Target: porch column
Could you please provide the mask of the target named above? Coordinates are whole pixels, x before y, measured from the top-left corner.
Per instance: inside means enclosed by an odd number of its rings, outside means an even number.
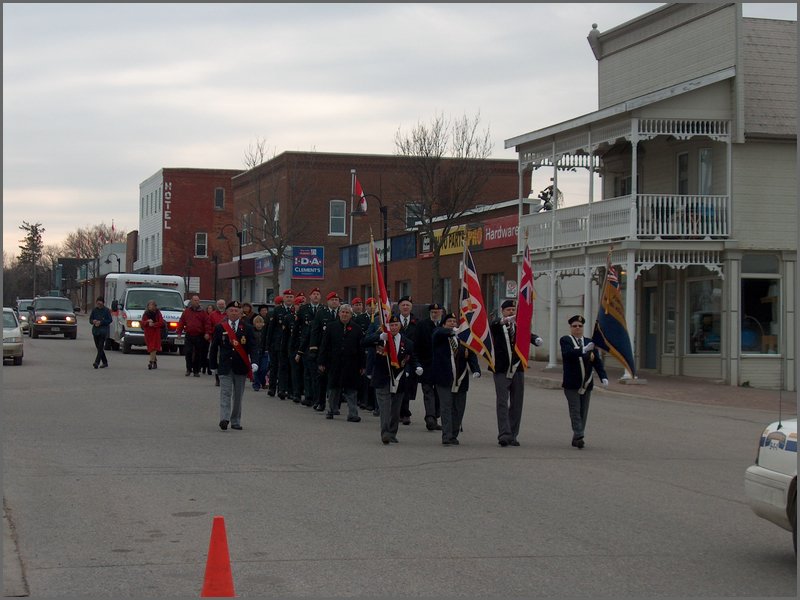
[[[636,313],[636,304],[635,249],[627,249],[626,273],[625,318],[629,333],[631,345],[631,352],[636,362],[636,342],[637,336]],[[622,378],[629,378],[633,375],[626,371]]]
[[[723,299],[727,296],[728,300],[727,311],[728,319],[727,328],[723,326],[723,344],[725,339],[726,328],[728,332],[726,345],[728,353],[727,360],[727,368],[724,374],[725,383],[737,387],[740,383],[741,331],[741,283],[740,279],[741,267],[741,253],[729,252],[724,264],[725,281],[728,293],[723,295]]]
[[[637,239],[638,225],[638,203],[637,199],[638,189],[638,163],[637,159],[639,139],[638,124],[638,118],[631,118],[631,125],[632,168],[631,175],[631,191],[632,199],[630,225],[630,239]]]
[[[592,297],[591,282],[592,270],[590,266],[590,256],[588,252],[585,255],[584,278],[584,296],[583,315],[587,322],[588,323],[593,323],[594,321],[592,317]]]
[[[558,320],[558,307],[557,298],[556,279],[555,260],[551,256],[550,267],[551,265],[550,288],[550,319],[549,330],[549,358],[547,368],[558,368],[557,355],[559,349]]]

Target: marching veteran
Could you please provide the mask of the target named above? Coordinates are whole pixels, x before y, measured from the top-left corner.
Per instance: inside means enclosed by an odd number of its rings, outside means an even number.
[[[585,319],[582,315],[574,315],[568,319],[571,333],[560,338],[563,367],[562,387],[568,403],[570,420],[573,432],[572,446],[581,449],[585,446],[584,436],[591,394],[593,387],[593,371],[597,372],[604,388],[608,386],[608,379],[599,353],[595,348],[595,344],[583,335]]]
[[[226,317],[215,327],[210,347],[209,362],[212,369],[217,369],[220,379],[220,416],[219,427],[225,431],[230,423],[232,429],[241,430],[241,416],[242,400],[245,387],[245,380],[258,370],[258,365],[254,359],[256,351],[255,337],[252,325],[242,318],[241,303],[232,300],[226,307]]]

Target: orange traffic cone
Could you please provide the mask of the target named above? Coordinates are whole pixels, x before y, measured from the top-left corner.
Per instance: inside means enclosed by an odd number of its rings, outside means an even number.
[[[201,597],[235,597],[224,519],[222,516],[214,516],[205,573]]]

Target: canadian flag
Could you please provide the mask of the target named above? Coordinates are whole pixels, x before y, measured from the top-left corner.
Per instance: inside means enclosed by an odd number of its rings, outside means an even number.
[[[359,181],[356,176],[355,181],[355,194],[358,199],[359,197],[359,211],[363,213],[367,213],[367,205],[366,198],[361,185]]]

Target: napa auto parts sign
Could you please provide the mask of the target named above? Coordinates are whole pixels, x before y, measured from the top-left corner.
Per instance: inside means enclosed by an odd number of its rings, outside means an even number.
[[[481,223],[454,226],[450,228],[446,237],[442,239],[443,229],[434,230],[434,234],[441,247],[440,255],[445,255],[462,253],[465,243],[472,252],[507,246],[516,246],[519,227],[517,214],[505,216],[487,220]],[[427,236],[423,235],[421,239],[421,249],[418,258],[429,258],[433,256],[430,240]]]
[[[292,251],[293,262],[292,275],[292,279],[324,279],[324,247],[294,247]]]

